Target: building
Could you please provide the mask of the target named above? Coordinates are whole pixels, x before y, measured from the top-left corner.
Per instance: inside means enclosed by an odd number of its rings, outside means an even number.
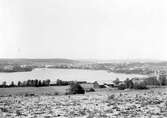
[[[142,77],[143,78],[132,78],[133,85],[134,84],[139,84],[145,81],[146,78]]]

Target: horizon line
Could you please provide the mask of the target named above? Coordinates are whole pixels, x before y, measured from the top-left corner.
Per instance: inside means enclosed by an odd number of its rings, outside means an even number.
[[[100,61],[167,61],[167,60],[163,59],[157,59],[143,58],[133,58],[129,59],[131,58],[123,59],[113,59],[105,58],[107,59],[103,58],[60,58],[62,57],[58,58],[52,58],[54,57],[45,58],[34,58],[30,57],[20,58],[21,57],[17,58],[9,58],[1,57],[0,60],[5,59],[11,59],[9,60],[16,59],[20,60],[29,59],[61,59],[76,60],[85,60]]]

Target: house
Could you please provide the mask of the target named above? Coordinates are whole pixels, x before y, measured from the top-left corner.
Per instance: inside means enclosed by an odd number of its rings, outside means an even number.
[[[14,68],[14,67],[10,65],[6,65],[5,67],[4,65],[4,70],[8,71],[12,71]]]
[[[115,87],[115,85],[112,81],[111,83],[105,83],[103,84],[107,86],[105,87]]]
[[[94,88],[94,84],[90,83],[82,83],[84,84],[79,84],[86,90],[90,90],[88,89]]]
[[[142,77],[143,78],[132,78],[132,82],[135,84],[139,84],[145,81],[146,78]]]

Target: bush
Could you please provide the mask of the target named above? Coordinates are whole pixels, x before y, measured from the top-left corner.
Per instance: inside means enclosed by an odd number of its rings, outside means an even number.
[[[119,85],[120,81],[119,78],[117,78],[112,82],[116,85]]]
[[[113,94],[109,96],[108,95],[108,100],[113,100],[115,97],[115,95]]]
[[[54,95],[59,95],[59,93],[58,92],[54,92]]]
[[[122,90],[126,89],[126,85],[124,84],[120,84],[119,86],[118,84],[118,89],[121,90]]]
[[[135,83],[133,86],[134,89],[147,89],[146,83],[144,82],[140,82],[142,83]]]
[[[106,88],[106,86],[104,85],[99,85],[99,88]]]
[[[25,93],[26,94],[23,96],[27,97],[31,97],[29,96],[33,97],[31,96],[37,96],[33,93]]]
[[[84,89],[80,84],[76,83],[73,83],[70,85],[69,92],[65,94],[85,94],[85,90]]]

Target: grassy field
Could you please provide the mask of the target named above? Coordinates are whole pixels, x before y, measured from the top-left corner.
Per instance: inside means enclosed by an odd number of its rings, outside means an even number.
[[[55,92],[60,92],[58,93],[63,94],[68,87],[68,86],[64,87],[55,87],[33,88],[0,88],[0,95],[3,96],[7,94],[10,96],[0,97],[0,118],[162,118],[167,117],[167,87],[157,88],[153,88],[146,90],[129,90],[103,89],[97,89],[96,92],[90,92],[83,95],[55,95]],[[38,96],[26,96],[25,93],[32,93]],[[20,96],[14,96],[18,94]]]
[[[0,96],[17,96],[15,95],[19,96],[30,95],[32,94],[33,95],[55,95],[59,94],[57,95],[62,95],[66,93],[66,90],[70,87],[68,86],[51,86],[49,87],[22,87],[6,88],[0,88]]]

